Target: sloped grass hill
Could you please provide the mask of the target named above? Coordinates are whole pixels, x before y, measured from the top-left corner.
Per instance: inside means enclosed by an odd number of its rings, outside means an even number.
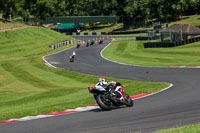
[[[181,20],[170,23],[169,25],[178,24],[189,24],[200,27],[200,15],[193,15],[191,16],[184,16]]]
[[[82,74],[77,73],[62,69],[57,68],[57,69],[48,67],[42,59],[42,56],[49,54],[54,53],[60,50],[68,48],[72,46],[65,46],[61,48],[54,50],[49,47],[49,45],[57,43],[64,40],[70,40],[74,39],[70,36],[66,36],[61,34],[44,28],[36,27],[31,27],[14,31],[1,32],[0,35],[0,121],[9,119],[14,118],[18,118],[29,115],[36,115],[44,113],[49,113],[55,111],[61,111],[69,108],[73,108],[81,106],[85,106],[89,104],[94,104],[95,101],[91,94],[88,93],[87,86],[93,86],[96,82],[98,77]],[[121,80],[109,78],[106,79],[110,80],[114,80],[122,82],[128,88],[127,91],[129,95],[144,93],[149,93],[157,91],[169,85],[168,83],[161,83],[141,82],[125,80]]]
[[[200,52],[200,42],[198,42],[182,46],[171,48],[144,48],[143,43],[147,41],[131,41],[127,42],[114,42],[102,52],[105,57],[114,61],[120,62],[133,65],[150,66],[200,66],[200,58],[199,60]],[[114,54],[117,53],[119,54]]]

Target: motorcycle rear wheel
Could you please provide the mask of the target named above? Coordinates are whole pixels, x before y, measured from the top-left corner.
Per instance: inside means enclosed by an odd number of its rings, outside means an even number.
[[[99,94],[98,96],[97,94],[96,101],[97,103],[102,109],[107,111],[112,109],[113,108],[113,104],[111,100],[105,98],[105,95],[101,94]]]

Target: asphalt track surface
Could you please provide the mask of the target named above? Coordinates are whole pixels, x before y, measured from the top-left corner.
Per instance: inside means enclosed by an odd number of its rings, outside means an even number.
[[[22,122],[0,125],[0,133],[103,133],[101,132],[110,133],[132,132],[140,133],[140,132],[144,133],[154,131],[161,129],[199,123],[200,121],[200,69],[192,68],[174,68],[144,67],[123,65],[104,60],[100,55],[101,50],[112,40],[107,40],[102,44],[88,47],[82,46],[78,49],[74,48],[52,55],[44,57],[48,62],[57,67],[71,70],[82,73],[125,79],[142,81],[163,82],[168,82],[173,84],[174,86],[169,89],[157,94],[144,98],[135,101],[135,107],[115,109],[111,111],[92,110],[92,111],[70,114],[52,117],[41,119]],[[69,57],[74,49],[77,54],[74,64],[69,62]],[[76,37],[76,39],[81,39],[86,40],[91,39],[91,37]]]

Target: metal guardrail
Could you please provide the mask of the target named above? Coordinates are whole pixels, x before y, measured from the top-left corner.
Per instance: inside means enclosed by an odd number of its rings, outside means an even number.
[[[155,40],[160,39],[160,36],[139,36],[135,38],[137,39],[135,40]]]
[[[48,46],[53,49],[56,49],[61,47],[64,46],[71,44],[74,44],[75,42],[75,40],[71,40],[67,41],[63,41],[53,45]]]

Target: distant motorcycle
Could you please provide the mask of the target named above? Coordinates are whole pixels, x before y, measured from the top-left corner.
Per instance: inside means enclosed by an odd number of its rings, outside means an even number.
[[[99,44],[102,44],[103,42],[103,40],[99,40]]]
[[[74,62],[75,57],[76,53],[77,52],[73,51],[71,56],[70,57],[70,62]]]
[[[77,44],[77,48],[81,47],[80,46],[80,44]]]
[[[90,40],[88,40],[86,46],[87,47],[89,47],[90,43],[91,44]]]
[[[90,44],[90,45],[94,45],[95,44],[95,40],[92,40]]]
[[[70,62],[74,62],[75,56],[76,55],[71,55],[70,58]]]
[[[132,107],[134,103],[132,99],[125,93],[125,90],[123,86],[119,83],[118,85],[114,84],[109,85],[109,87],[107,89],[103,87],[95,85],[97,86],[93,87],[88,87],[89,92],[94,95],[94,99],[95,98],[98,105],[104,110],[109,110],[113,109],[114,106],[119,106],[126,105],[128,107]],[[112,88],[114,85],[115,87],[114,92]]]

